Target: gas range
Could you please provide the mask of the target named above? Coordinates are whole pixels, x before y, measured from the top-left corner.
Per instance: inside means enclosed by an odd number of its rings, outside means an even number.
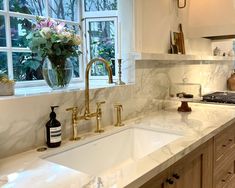
[[[231,92],[216,92],[212,93],[209,94],[205,95],[204,95],[202,100],[208,102],[226,103],[235,104],[235,93]]]

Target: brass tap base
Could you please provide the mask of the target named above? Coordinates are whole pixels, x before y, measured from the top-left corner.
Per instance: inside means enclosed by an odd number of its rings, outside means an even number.
[[[77,137],[75,138],[71,138],[70,141],[77,141],[81,139],[81,137]]]
[[[122,81],[119,81],[115,82],[115,85],[126,85],[126,83]]]
[[[100,130],[95,130],[95,133],[103,133],[105,131],[102,129]]]
[[[122,123],[120,124],[116,124],[113,126],[117,127],[121,127],[125,125]]]

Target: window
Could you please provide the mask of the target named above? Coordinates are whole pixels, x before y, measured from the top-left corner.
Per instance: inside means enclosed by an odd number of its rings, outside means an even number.
[[[44,83],[42,75],[42,62],[32,55],[30,51],[27,47],[28,45],[26,37],[35,23],[36,16],[51,17],[58,21],[64,21],[68,27],[72,27],[75,31],[79,33],[84,37],[83,42],[84,63],[88,62],[91,58],[98,57],[102,57],[108,60],[112,68],[115,76],[116,70],[116,66],[115,59],[117,50],[117,0],[0,0],[0,71],[8,74],[9,78],[16,80],[18,84],[24,86],[35,85],[39,85]],[[74,79],[82,79],[81,76],[83,62],[81,57],[77,58],[73,58],[72,60],[74,67]],[[102,64],[97,63],[92,69],[91,76],[95,78],[103,78],[107,74],[105,69]],[[80,20],[84,20],[81,24],[80,24]],[[83,27],[79,28],[79,24]]]
[[[87,61],[96,57],[100,57],[106,59],[109,63],[112,69],[114,78],[116,77],[117,63],[116,61],[117,47],[117,0],[84,0],[84,5],[83,15],[85,19],[86,37]],[[98,62],[92,66],[91,75],[91,79],[100,79],[104,78],[107,74],[104,64]]]

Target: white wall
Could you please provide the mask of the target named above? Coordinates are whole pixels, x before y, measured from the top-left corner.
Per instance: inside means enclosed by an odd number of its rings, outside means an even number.
[[[223,1],[219,0],[188,0],[189,12],[188,17],[188,21],[187,23],[190,37],[203,37],[208,36],[229,35],[234,34],[235,28],[235,1],[233,0],[227,0]]]
[[[178,27],[179,23],[183,23],[183,28],[185,40],[186,54],[211,55],[211,44],[209,40],[197,38],[192,39],[188,38],[187,26],[189,11],[188,6],[184,9],[177,9],[177,1],[169,0],[135,0],[135,51],[139,52],[158,53],[167,53],[170,45],[170,31],[178,32],[179,31]]]

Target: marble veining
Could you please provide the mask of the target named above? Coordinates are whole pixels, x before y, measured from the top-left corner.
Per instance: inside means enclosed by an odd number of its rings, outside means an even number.
[[[105,100],[107,102],[102,106],[103,114],[102,125],[105,126],[113,124],[115,120],[115,113],[113,105],[118,102],[122,103],[123,107],[123,119],[126,120],[164,108],[164,101],[169,97],[169,88],[173,83],[182,81],[186,76],[188,82],[193,83],[199,83],[202,85],[203,93],[219,90],[226,90],[226,81],[231,72],[232,66],[232,62],[220,60],[214,61],[199,61],[193,60],[188,61],[179,59],[177,64],[172,62],[172,60],[142,61],[136,61],[136,64],[130,58],[123,61],[124,82],[135,82],[135,83],[122,86],[95,89],[91,89],[91,110],[94,111],[96,102]],[[72,130],[70,120],[71,116],[70,112],[64,111],[67,107],[78,106],[79,110],[83,112],[84,104],[84,90],[64,92],[53,92],[47,95],[43,94],[35,96],[5,98],[0,100],[0,146],[1,150],[0,154],[0,158],[7,157],[45,144],[44,128],[45,124],[48,120],[51,105],[59,105],[57,112],[57,116],[62,125],[62,133],[63,139],[68,139],[71,135]],[[79,122],[79,132],[85,132],[92,131],[95,127],[95,120],[90,121],[83,121]]]
[[[118,166],[96,176],[93,176],[58,165],[41,159],[40,157],[47,154],[59,152],[69,147],[74,147],[76,143],[72,142],[64,142],[61,148],[53,149],[43,153],[39,153],[33,150],[0,160],[0,185],[5,188],[8,187],[12,187],[23,188],[34,183],[35,187],[42,188],[53,187],[108,187],[137,187],[145,182],[196,148],[233,123],[235,123],[235,107],[233,106],[198,104],[191,104],[193,111],[190,113],[178,113],[175,106],[171,107],[165,109],[140,116],[125,121],[126,127],[131,126],[142,126],[155,128],[164,131],[169,131],[177,133],[183,133],[182,137],[170,143],[142,158],[136,160],[132,163],[127,163],[126,165]],[[113,131],[118,131],[114,126],[107,126],[105,134],[108,135]],[[90,135],[80,142],[84,142],[94,139],[94,135]],[[95,137],[99,137],[99,135],[95,135]]]

